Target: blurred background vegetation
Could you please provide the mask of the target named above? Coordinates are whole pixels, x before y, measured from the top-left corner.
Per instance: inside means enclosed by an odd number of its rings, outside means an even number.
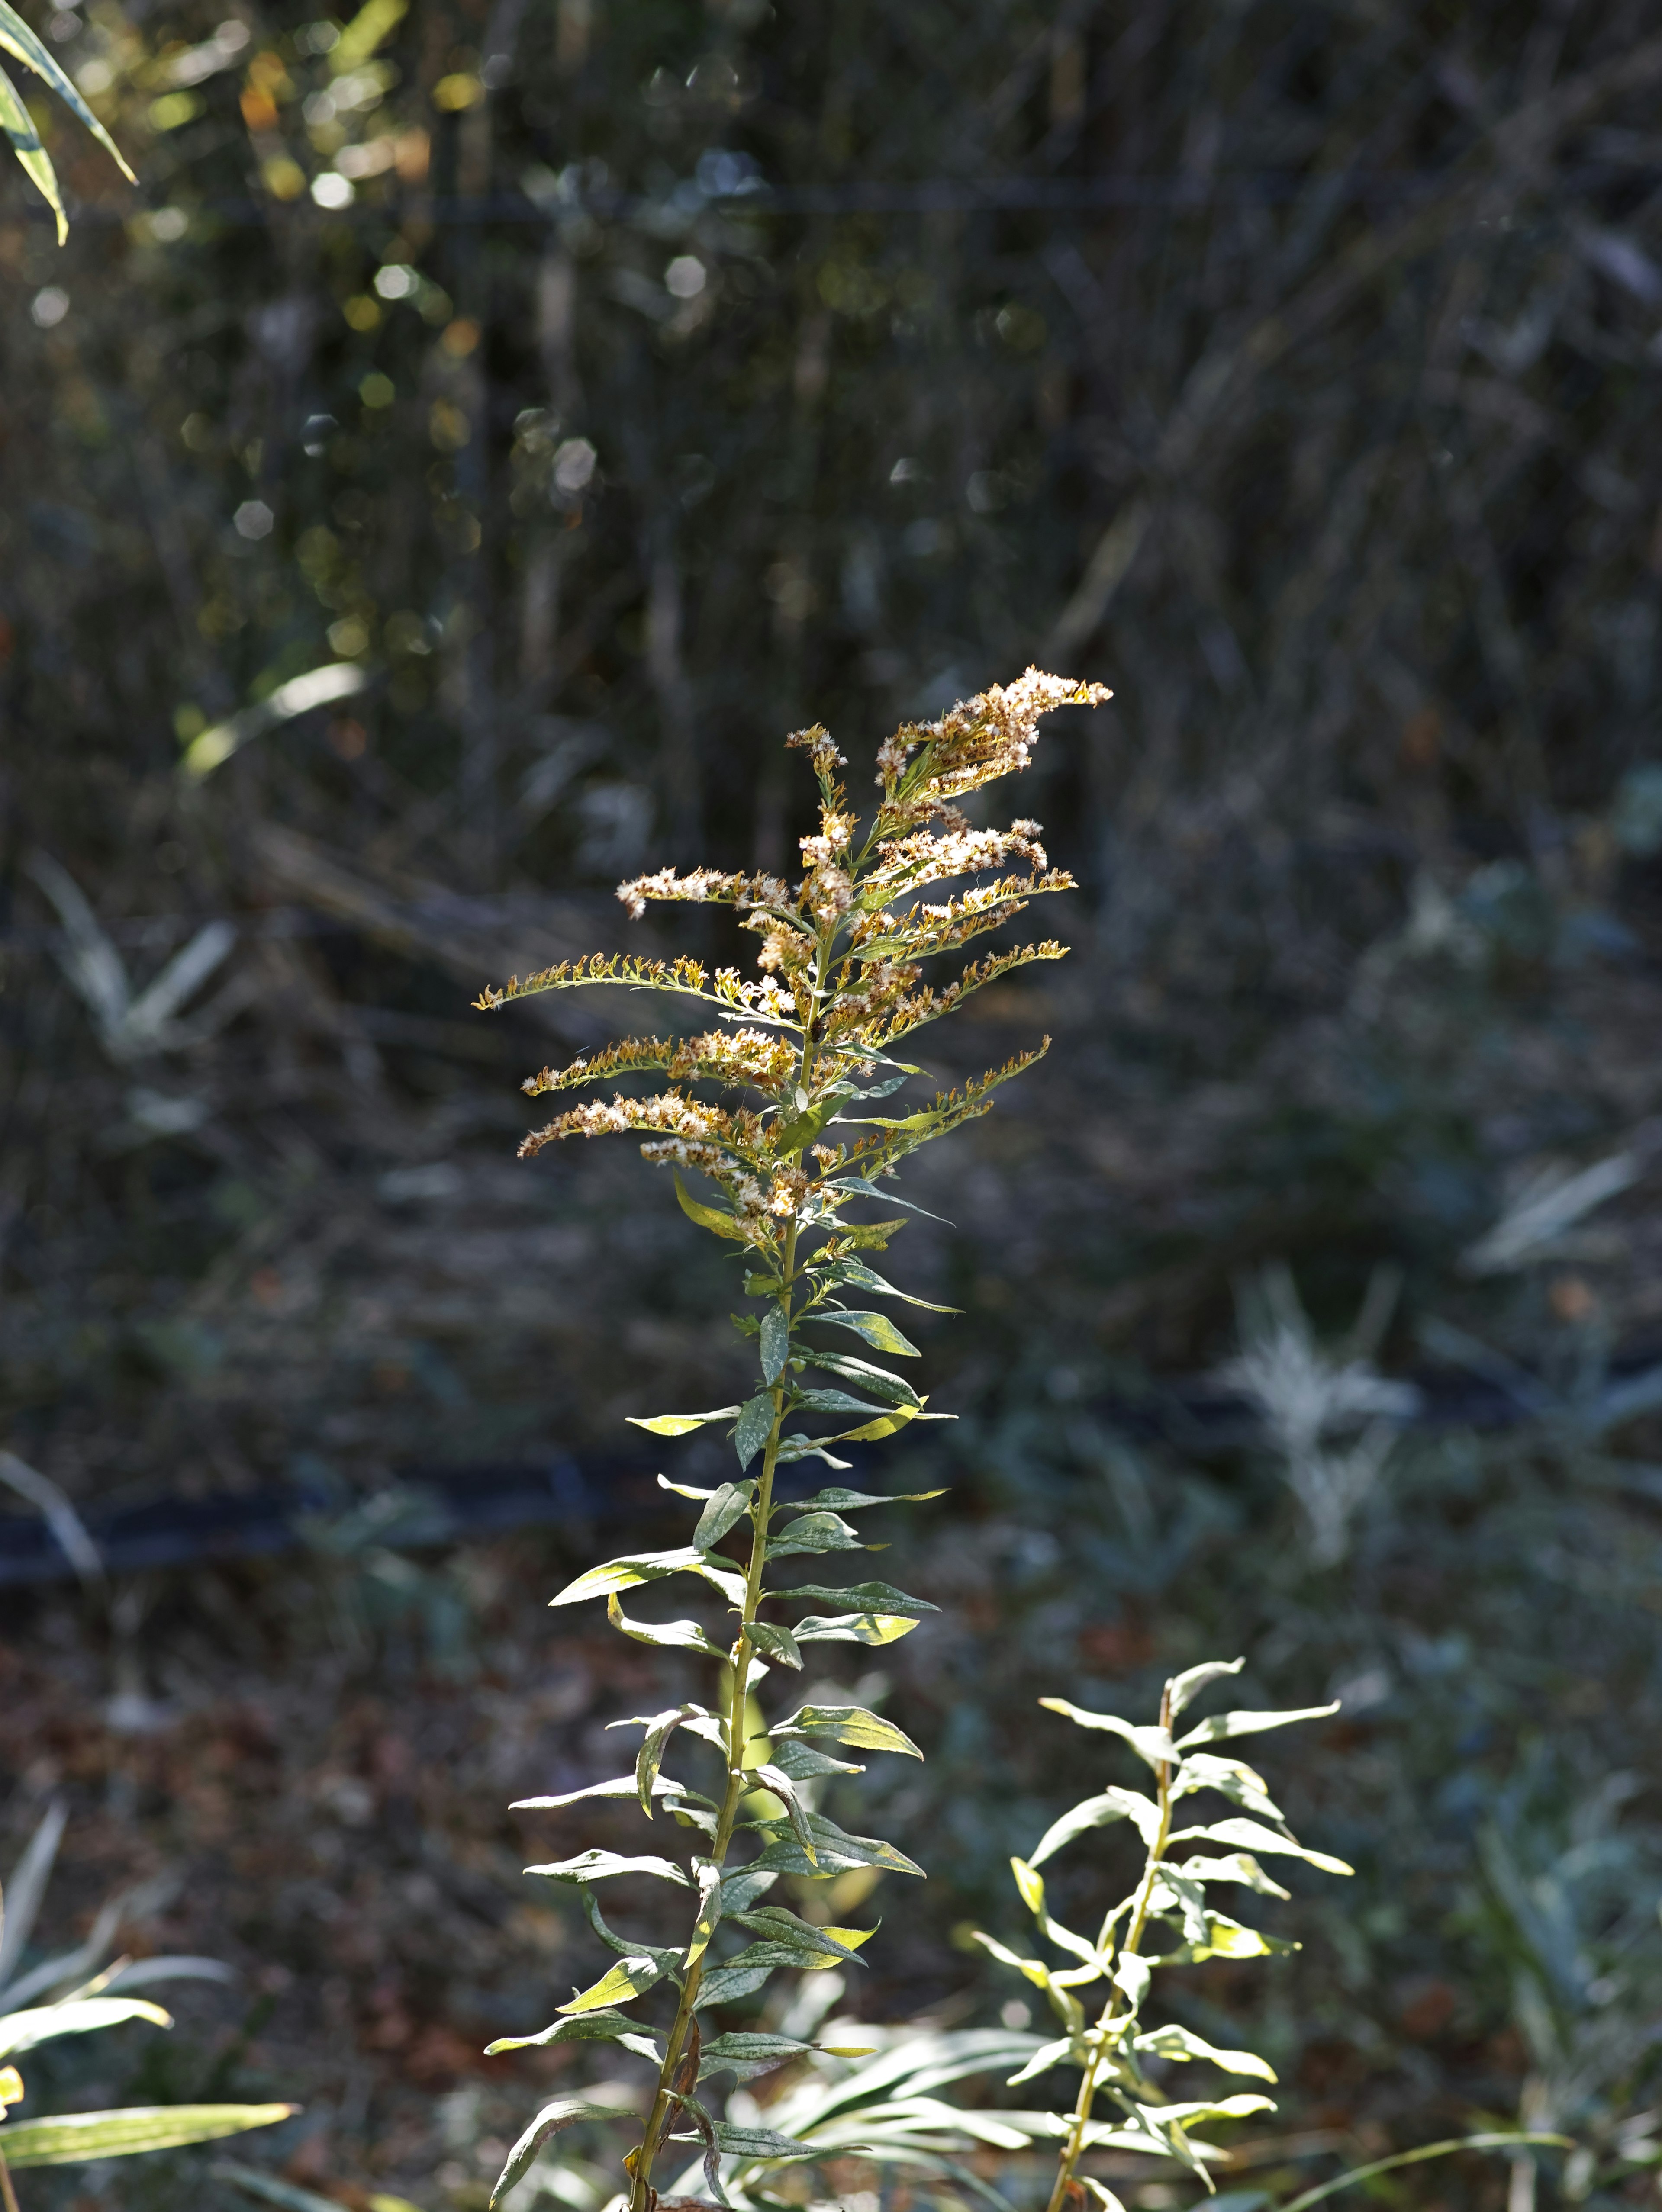
[[[590,948],[667,946],[609,896],[642,863],[786,866],[807,811],[778,739],[823,718],[855,764],[887,728],[1038,662],[1116,685],[1111,709],[1055,723],[1019,799],[1077,876],[1066,966],[981,1004],[981,1063],[1047,1029],[1052,1055],[917,1193],[957,1225],[914,1227],[896,1272],[969,1317],[924,1339],[932,1387],[960,1426],[910,1470],[953,1482],[896,1550],[944,1612],[895,1657],[890,1707],[932,1751],[886,1819],[932,1869],[850,1998],[874,2018],[989,2019],[1008,1996],[954,1936],[1020,1923],[1003,1864],[1081,1785],[1034,1696],[1147,1705],[1169,1666],[1247,1650],[1257,1698],[1347,1698],[1343,1720],[1265,1754],[1301,1833],[1358,1863],[1357,1883],[1295,1882],[1299,1959],[1239,1971],[1223,2001],[1282,2071],[1282,2115],[1243,2153],[1243,2186],[1519,2113],[1581,2133],[1579,2163],[1412,2171],[1392,2202],[1455,2209],[1653,2198],[1662,1956],[1658,1863],[1662,768],[1659,730],[1662,34],[1645,3],[981,0],[784,8],[747,0],[375,0],[340,20],[240,0],[87,0],[36,19],[142,176],[134,195],[63,109],[38,106],[75,217],[65,250],[15,172],[0,198],[1,1189],[4,1442],[82,1510],[291,1490],[314,1508],[300,1556],[5,1597],[0,1730],[14,1845],[61,1792],[73,1811],[42,1941],[136,1881],[128,1945],[210,1952],[245,1969],[123,2094],[303,2094],[290,2179],[359,2204],[371,2183],[466,2212],[533,2084],[478,2046],[541,2021],[588,1939],[527,1890],[507,1800],[612,1761],[598,1726],[664,1678],[539,1610],[552,1581],[597,1553],[622,1415],[727,1386],[732,1286],[624,1147],[516,1166],[520,1076],[613,1026],[589,1001],[474,1016],[479,985]],[[421,1485],[577,1456],[594,1513],[553,1531],[423,1546]],[[178,2172],[133,2168],[106,2197],[176,2202]],[[694,917],[691,950],[743,958],[718,919]],[[1215,2035],[1220,1967],[1182,2002]]]

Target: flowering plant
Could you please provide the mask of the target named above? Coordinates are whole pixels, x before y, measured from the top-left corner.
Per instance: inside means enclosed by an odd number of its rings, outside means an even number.
[[[1051,939],[989,952],[939,986],[924,981],[923,963],[994,931],[1072,878],[1050,866],[1035,823],[974,829],[957,802],[1029,762],[1043,712],[1106,698],[1105,690],[1029,672],[927,724],[905,726],[879,748],[875,817],[863,829],[836,775],[847,763],[821,726],[793,736],[819,782],[819,829],[801,842],[807,872],[795,888],[766,874],[661,871],[619,886],[631,915],[659,899],[730,903],[760,939],[758,981],[694,961],[589,957],[484,993],[483,1010],[546,990],[623,983],[714,1011],[720,1025],[689,1036],[632,1038],[527,1082],[534,1096],[649,1072],[668,1076],[666,1089],[569,1107],[523,1142],[523,1156],[566,1137],[640,1132],[644,1158],[672,1167],[679,1205],[697,1224],[733,1245],[760,1314],[736,1317],[759,1359],[758,1387],[741,1405],[636,1419],[648,1433],[675,1437],[716,1423],[732,1437],[738,1473],[711,1490],[667,1483],[700,1507],[689,1546],[616,1558],[578,1577],[553,1603],[605,1597],[612,1626],[640,1643],[699,1654],[722,1668],[723,1695],[638,1717],[642,1739],[633,1773],[522,1808],[559,1808],[581,1799],[636,1799],[647,1819],[662,1810],[693,1838],[690,1863],[594,1850],[531,1871],[576,1887],[590,1926],[618,1960],[539,2034],[490,2048],[604,2039],[649,2060],[658,2076],[642,2136],[625,2159],[632,2212],[655,2212],[654,2161],[672,2132],[701,2146],[709,2192],[725,2203],[722,2161],[776,2163],[815,2156],[814,2144],[714,2118],[695,2093],[704,2078],[727,2071],[744,2080],[809,2048],[784,2036],[734,2031],[703,2040],[700,2014],[756,1993],[778,1967],[828,1968],[855,1959],[865,1932],[817,1925],[764,1899],[782,1873],[823,1881],[856,1868],[922,1872],[891,1843],[848,1833],[816,1808],[824,1778],[862,1771],[829,1747],[922,1755],[898,1728],[860,1706],[812,1701],[764,1723],[754,1692],[770,1669],[801,1670],[807,1646],[891,1644],[933,1607],[880,1580],[841,1587],[771,1582],[776,1563],[865,1548],[847,1516],[892,1500],[839,1486],[787,1505],[775,1498],[777,1470],[811,1457],[846,1473],[834,1446],[892,1437],[930,1415],[924,1395],[884,1359],[916,1358],[916,1349],[869,1297],[910,1299],[869,1265],[904,1219],[861,1218],[870,1201],[916,1211],[886,1188],[910,1153],[988,1111],[993,1090],[1034,1063],[1049,1042],[910,1111],[887,1103],[923,1071],[896,1049],[996,978],[1066,950]],[[692,1922],[685,1946],[655,1947],[613,1931],[594,1898],[599,1881],[645,1877],[685,1888]],[[732,1632],[693,1620],[650,1621],[624,1614],[622,1591],[690,1574],[734,1617]],[[580,2118],[619,2117],[612,2109],[565,2098],[545,2106],[510,2153],[492,2203],[524,2173],[551,2133]],[[708,1793],[669,1778],[661,1765],[676,1731],[714,1751],[720,1768]],[[657,1990],[675,1992],[672,2017],[655,2029],[622,2008]],[[714,1202],[688,1190],[683,1170],[707,1177]],[[731,1855],[743,1833],[759,1846],[740,1864]],[[861,1355],[837,1349],[822,1331],[855,1339]],[[934,886],[969,878],[970,887],[931,900]],[[734,1103],[709,1103],[694,1085],[713,1085]],[[746,1552],[735,1563],[720,1547],[736,1534]],[[801,1607],[792,1625],[764,1613]]]

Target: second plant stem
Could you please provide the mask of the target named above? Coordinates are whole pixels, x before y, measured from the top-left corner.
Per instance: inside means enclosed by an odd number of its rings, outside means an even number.
[[[1113,1985],[1094,2030],[1094,2045],[1087,2060],[1070,2130],[1063,2147],[1047,2212],[1063,2212],[1083,2153],[1101,2067],[1109,2054],[1111,2033],[1120,2015],[1127,1994],[1117,1984]],[[1162,1761],[1156,1769],[1158,1822],[1126,1932],[1119,1948],[1119,1960],[1140,1954],[1140,1943],[1147,1923],[1153,1892],[1169,1836],[1172,1816],[1170,1764]],[[1159,1726],[1169,1732],[1171,1686],[1168,1682],[1162,1697]],[[1110,1915],[1098,1940],[1098,1950],[1103,1951],[1111,1938],[1114,1914]]]

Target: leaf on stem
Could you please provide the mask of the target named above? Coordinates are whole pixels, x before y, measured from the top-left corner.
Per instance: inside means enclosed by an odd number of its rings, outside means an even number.
[[[626,2109],[590,2103],[580,2099],[565,2098],[545,2105],[512,2147],[490,2198],[490,2212],[495,2212],[508,2190],[529,2171],[544,2142],[551,2136],[578,2121],[587,2119],[632,2119],[635,2116]]]
[[[1320,1707],[1268,1712],[1239,1711],[1208,1717],[1178,1741],[1178,1750],[1233,1736],[1269,1730],[1303,1721],[1330,1717],[1341,1709],[1337,1700]]]
[[[1190,1827],[1175,1832],[1169,1839],[1172,1843],[1196,1840],[1242,1847],[1265,1853],[1296,1856],[1327,1872],[1345,1875],[1353,1875],[1354,1869],[1336,1857],[1306,1848],[1292,1838],[1250,1819],[1230,1817],[1208,1826]]]
[[[752,1863],[752,1869],[799,1874],[823,1878],[853,1867],[874,1866],[922,1877],[923,1870],[894,1846],[884,1841],[849,1834],[825,1815],[815,1814],[808,1816],[818,1863],[810,1862],[793,1837],[778,1833],[779,1823],[771,1830],[772,1839]]]
[[[627,1423],[654,1434],[672,1437],[687,1434],[709,1423],[735,1417],[740,1409],[736,1405],[701,1413],[688,1414],[666,1414],[652,1417],[625,1417]]]
[[[614,1559],[580,1575],[550,1601],[551,1607],[561,1607],[663,1578],[679,1572],[693,1572],[721,1589],[733,1605],[742,1607],[746,1591],[744,1576],[715,1565],[696,1546]]]
[[[772,1395],[764,1393],[752,1397],[740,1409],[734,1435],[735,1451],[742,1471],[766,1444],[776,1418],[776,1409]]]
[[[1274,2070],[1262,2057],[1252,2052],[1217,2048],[1186,2027],[1172,2023],[1141,2033],[1135,2038],[1133,2047],[1138,2053],[1175,2061],[1204,2060],[1232,2073],[1260,2078],[1273,2083],[1278,2079]]]
[[[916,1619],[868,1612],[836,1616],[809,1616],[797,1624],[795,1633],[799,1642],[846,1642],[880,1646],[898,1640],[919,1626]]]
[[[587,1799],[632,1800],[637,1793],[633,1773],[624,1777],[614,1778],[566,1793],[538,1796],[512,1802],[509,1810],[536,1810],[556,1809]],[[652,1790],[654,1797],[686,1799],[713,1808],[713,1800],[660,1775],[654,1781]]]
[[[790,1339],[790,1319],[784,1309],[775,1305],[764,1317],[760,1324],[759,1347],[762,1370],[764,1379],[770,1386],[776,1382],[788,1357]]]
[[[803,1660],[797,1638],[782,1626],[752,1620],[746,1632],[752,1646],[770,1659],[796,1670],[801,1669]]]
[[[1178,1750],[1166,1729],[1150,1726],[1136,1726],[1115,1715],[1087,1711],[1063,1698],[1047,1697],[1038,1700],[1043,1708],[1059,1713],[1083,1729],[1112,1734],[1129,1744],[1153,1769],[1178,1761]]]
[[[821,1322],[848,1328],[874,1348],[894,1356],[921,1357],[918,1350],[886,1316],[876,1312],[840,1309],[821,1309],[805,1316],[805,1319]]]
[[[693,1545],[701,1551],[711,1550],[748,1512],[756,1491],[753,1481],[723,1483],[712,1493],[694,1528]]]
[[[721,1869],[712,1860],[703,1859],[695,1862],[698,1893],[698,1911],[684,1964],[689,1970],[703,1954],[721,1917]]]
[[[600,2009],[562,2019],[534,2035],[499,2039],[486,2047],[485,2055],[493,2056],[527,2048],[541,2048],[554,2045],[590,2041],[613,2042],[655,2064],[661,2063],[659,2046],[642,2024],[614,2009]]]
[[[813,1346],[807,1354],[808,1364],[837,1376],[891,1404],[909,1406],[915,1410],[921,1409],[923,1401],[912,1385],[903,1377],[851,1355],[832,1352]]]
[[[923,1754],[900,1728],[863,1708],[853,1705],[824,1706],[805,1705],[771,1730],[771,1739],[776,1744],[794,1738],[825,1736],[854,1748],[894,1751],[921,1759]]]
[[[892,1494],[868,1493],[833,1486],[795,1506],[776,1505],[774,1511],[796,1510],[806,1512],[822,1510],[846,1511],[909,1502],[924,1502],[948,1493],[944,1488],[922,1493],[902,1493]]]
[[[666,1969],[653,1957],[641,1953],[625,1955],[596,1983],[585,1990],[575,1994],[571,2002],[557,2008],[561,2014],[570,2016],[599,2011],[645,1993],[665,1978]],[[496,2045],[492,2050],[513,2046]]]
[[[730,1240],[750,1242],[746,1232],[731,1214],[693,1199],[687,1192],[678,1172],[674,1177],[676,1194],[682,1211],[698,1225]]]
[[[615,1591],[608,1596],[607,1613],[610,1624],[630,1639],[654,1647],[690,1650],[721,1661],[728,1656],[696,1622],[683,1620],[663,1623],[647,1623],[624,1615]]]
[[[825,1510],[806,1515],[789,1523],[767,1543],[766,1556],[769,1559],[797,1555],[813,1555],[874,1548],[861,1542],[854,1530],[837,1515]]]
[[[827,1272],[831,1280],[845,1283],[880,1294],[889,1296],[921,1309],[947,1315],[959,1315],[963,1310],[934,1304],[898,1288],[863,1263],[851,1258],[843,1258],[835,1262]]]
[[[167,2029],[174,2025],[172,2016],[155,2004],[133,1997],[94,1996],[78,2001],[0,2014],[0,2058],[10,2058],[31,2051],[51,2039],[95,2031],[137,2018]]]
[[[765,1593],[769,1598],[779,1601],[809,1600],[823,1602],[848,1602],[867,1613],[892,1615],[920,1615],[936,1612],[940,1609],[931,1603],[913,1597],[883,1582],[872,1581],[836,1589],[810,1584]],[[799,1626],[799,1641],[803,1632]]]
[[[528,1866],[522,1870],[527,1875],[572,1884],[588,1883],[627,1874],[642,1874],[688,1887],[688,1876],[679,1866],[663,1858],[648,1855],[630,1856],[600,1849],[591,1849],[569,1860]]]
[[[1101,1794],[1081,1802],[1052,1824],[1028,1857],[1028,1864],[1036,1868],[1078,1836],[1124,1818],[1132,1820],[1146,1844],[1152,1844],[1159,1832],[1159,1809],[1153,1801],[1132,1791],[1112,1786]]]
[[[1198,1694],[1215,1680],[1239,1674],[1245,1663],[1244,1657],[1232,1662],[1206,1662],[1187,1669],[1171,1679],[1167,1686],[1168,1710],[1173,1721]]]

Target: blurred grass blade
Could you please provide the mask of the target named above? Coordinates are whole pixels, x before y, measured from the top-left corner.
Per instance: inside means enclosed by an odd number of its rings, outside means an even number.
[[[335,702],[362,691],[370,681],[367,672],[355,662],[338,662],[318,667],[281,684],[263,701],[202,732],[192,740],[180,762],[180,772],[194,782],[204,780],[247,743],[277,726],[317,707]]]
[[[21,165],[55,213],[58,243],[62,246],[67,239],[68,226],[55,172],[21,95],[9,76],[0,70],[0,124]]]
[[[68,1816],[67,1805],[57,1800],[47,1809],[14,1870],[0,1899],[0,1991],[3,1990],[30,1938]]]
[[[1445,2140],[1391,2156],[1348,2172],[1303,2193],[1279,2209],[1279,2212],[1301,2212],[1340,2191],[1398,2167],[1425,2161],[1464,2150],[1490,2150],[1531,2145],[1568,2149],[1574,2148],[1572,2140],[1558,2134],[1537,2131],[1520,2131],[1477,2134],[1461,2138]]]
[[[186,2146],[273,2124],[294,2116],[301,2108],[291,2104],[155,2106],[76,2114],[13,2124],[0,2131],[0,2141],[8,2163],[14,2168],[76,2163]]]
[[[63,98],[109,153],[130,183],[137,180],[111,137],[92,112],[70,77],[25,20],[4,0],[0,0],[0,47],[35,72]]]
[[[98,1548],[66,1493],[59,1486],[8,1450],[0,1450],[0,1480],[38,1508],[62,1551],[83,1583],[101,1586],[104,1579],[103,1562]]]

